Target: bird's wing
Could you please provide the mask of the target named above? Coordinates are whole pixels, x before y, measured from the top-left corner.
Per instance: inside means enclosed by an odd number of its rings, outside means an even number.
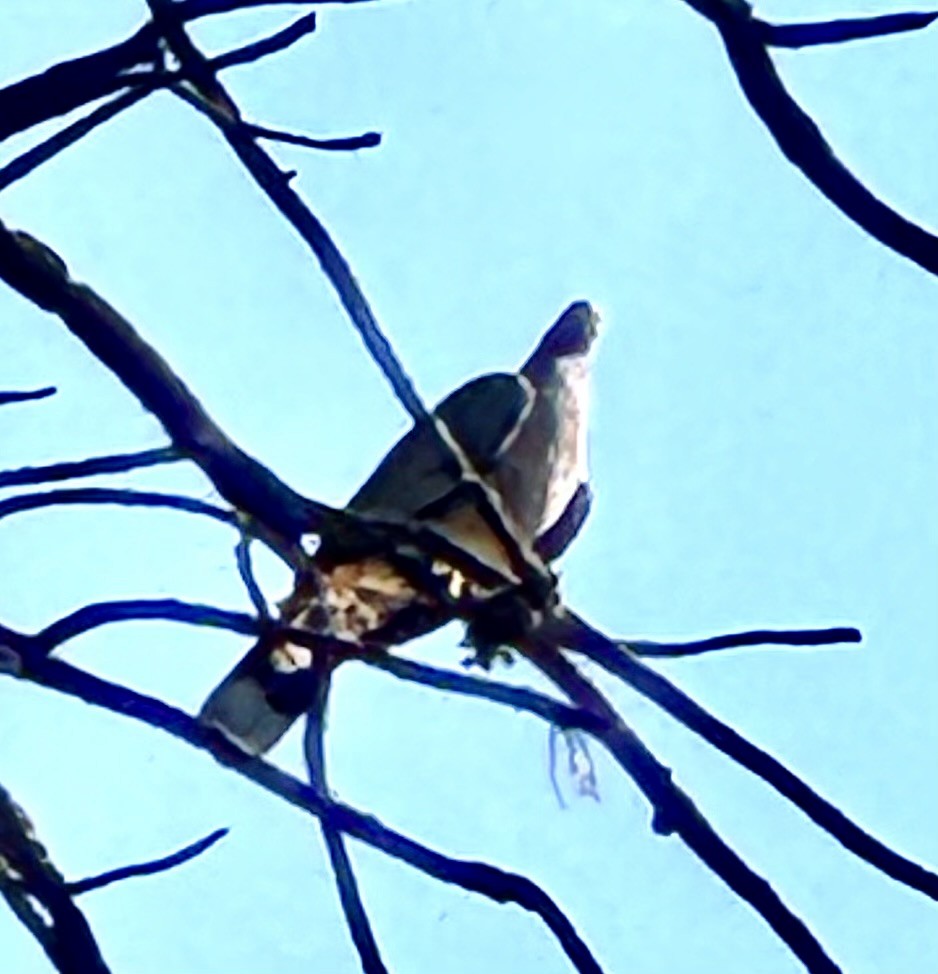
[[[428,508],[438,509],[461,483],[457,462],[443,450],[434,433],[425,426],[417,425],[396,443],[347,506],[357,513],[389,520],[419,519]],[[534,393],[530,383],[518,375],[497,373],[479,377],[465,384],[440,403],[435,412],[444,422],[479,473],[485,475],[490,472],[500,452],[531,408]]]

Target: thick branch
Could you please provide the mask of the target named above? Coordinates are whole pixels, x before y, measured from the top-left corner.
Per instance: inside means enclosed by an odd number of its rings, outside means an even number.
[[[49,859],[45,849],[37,839],[29,819],[4,789],[0,787],[0,892],[16,915],[37,940],[60,974],[108,974],[109,970],[102,956],[86,919],[73,901],[62,876]]]
[[[0,89],[0,142],[14,134],[119,90],[128,84],[128,75],[135,71],[161,62],[157,31],[148,23],[122,42],[91,54],[60,63],[40,73]],[[179,0],[174,6],[175,15],[184,21],[254,7],[278,4],[280,0]],[[308,6],[309,2],[296,4]]]
[[[261,464],[236,446],[209,416],[195,396],[153,347],[142,339],[127,320],[88,287],[72,281],[64,263],[55,253],[27,234],[11,232],[0,223],[0,276],[12,287],[44,309],[58,315],[74,335],[159,419],[177,449],[196,462],[231,505],[256,517],[258,521],[292,541],[337,512],[295,492]]]

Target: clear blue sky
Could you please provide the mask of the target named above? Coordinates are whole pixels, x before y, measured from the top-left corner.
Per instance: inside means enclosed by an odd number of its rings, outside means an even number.
[[[938,867],[935,688],[938,684],[938,323],[934,280],[853,227],[785,162],[738,93],[715,33],[678,0],[594,0],[588,4],[414,0],[322,9],[319,32],[293,51],[225,78],[252,120],[318,135],[382,130],[383,147],[354,156],[275,150],[336,237],[422,393],[433,401],[474,373],[515,366],[567,301],[586,296],[605,310],[592,439],[596,502],[588,527],[561,565],[568,601],[611,634],[682,638],[760,626],[859,625],[866,637],[860,649],[757,650],[662,666],[685,691],[785,762],[869,830],[911,857]],[[162,351],[231,435],[296,487],[327,502],[342,503],[407,424],[311,259],[199,116],[165,94],[147,101],[0,197],[0,217],[50,243]],[[115,972],[357,971],[314,823],[159,732],[12,680],[0,680],[0,780],[31,812],[58,865],[72,878],[169,851],[223,824],[233,830],[222,845],[184,869],[91,894],[82,901]],[[601,800],[558,809],[547,778],[545,725],[480,703],[441,697],[350,666],[340,674],[328,742],[333,784],[339,796],[438,848],[530,874],[564,905],[608,970],[644,974],[780,974],[800,969],[760,920],[675,841],[652,836],[645,802],[607,759],[599,758]],[[854,860],[769,790],[625,691],[593,673],[722,833],[768,879],[851,974],[924,974],[938,965],[935,906]],[[30,630],[90,600],[168,595],[245,609],[227,532],[173,513],[66,509],[8,520],[0,526],[0,620]],[[936,224],[936,32],[778,57],[785,79],[872,188],[909,214]],[[60,386],[54,400],[2,410],[0,468],[161,444],[159,427],[53,318],[0,291],[0,388]],[[568,964],[535,919],[440,885],[355,845],[362,889],[389,966],[398,972],[566,972]],[[71,643],[66,659],[192,710],[246,645],[234,636],[131,623]],[[4,83],[125,36],[143,19],[144,3],[13,0],[2,13],[0,60]],[[196,35],[212,50],[234,45],[284,20],[269,11],[200,24]],[[0,911],[0,945],[9,972],[47,971],[45,959],[8,912]],[[179,468],[119,478],[211,497],[203,480]],[[875,8],[786,2],[764,8],[764,15],[823,17]],[[421,657],[452,666],[462,655],[454,628],[418,647]],[[294,732],[273,757],[300,773],[301,738]],[[277,566],[264,564],[263,579],[272,598],[287,584]],[[5,160],[45,131],[3,146]],[[537,684],[519,665],[509,676]]]

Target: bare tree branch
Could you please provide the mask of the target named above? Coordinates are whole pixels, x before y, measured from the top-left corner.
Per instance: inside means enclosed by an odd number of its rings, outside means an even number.
[[[147,23],[127,39],[103,50],[57,64],[42,72],[0,89],[0,143],[11,135],[68,112],[126,87],[134,72],[162,63],[158,40],[159,34],[151,23]],[[181,0],[173,4],[175,15],[184,21],[255,7],[279,5],[311,6],[312,0],[284,4],[277,0]]]
[[[309,137],[245,122],[243,126],[246,132],[257,138],[326,151],[355,151],[375,147],[381,143],[381,134],[376,132],[367,132],[357,136],[326,138]]]
[[[841,43],[861,39],[885,36],[896,33],[924,29],[938,18],[938,12],[909,12],[861,18],[848,18],[816,23],[796,23],[777,25],[753,18],[761,42],[769,46],[794,48]]]
[[[214,70],[219,71],[232,67],[252,63],[260,59],[288,48],[316,30],[317,25],[316,14],[313,12],[303,16],[275,33],[211,59],[210,64]]]
[[[70,461],[34,467],[26,467],[8,471],[0,471],[0,487],[31,485],[104,474],[124,472],[135,469],[176,462],[184,458],[175,448],[168,446],[130,453],[93,457],[78,461]]]
[[[442,448],[457,462],[465,486],[477,496],[479,510],[507,552],[513,572],[535,592],[552,588],[550,576],[538,555],[511,527],[497,492],[481,477],[444,422],[427,410],[377,321],[348,264],[321,223],[290,185],[287,177],[257,143],[245,126],[237,107],[202,54],[190,40],[170,0],[146,0],[155,21],[195,90],[176,85],[175,92],[214,122],[249,173],[313,251],[371,355],[381,369],[402,405],[407,409],[415,423],[422,423],[435,434]]]
[[[350,858],[341,831],[320,819],[321,830],[331,862],[344,915],[365,974],[388,974],[384,963],[360,894]],[[313,663],[316,688],[307,716],[304,743],[304,750],[311,786],[324,797],[329,796],[326,774],[324,743],[327,704],[331,685],[332,663],[320,655]]]
[[[123,92],[25,152],[0,168],[0,192],[26,176],[61,152],[75,144],[96,128],[143,99],[155,89],[153,84],[142,84],[129,91]]]
[[[90,352],[112,371],[148,410],[159,419],[177,449],[196,462],[226,499],[290,541],[321,524],[323,517],[342,516],[331,508],[303,497],[274,476],[272,472],[237,447],[223,432],[159,353],[139,336],[127,320],[89,288],[70,279],[66,265],[52,251],[27,234],[11,232],[0,223],[0,277],[34,303],[59,316],[73,334],[87,346]]]
[[[156,874],[176,867],[200,855],[229,833],[227,828],[221,828],[170,855],[157,859],[116,868],[101,874],[84,879],[67,883],[66,888],[73,897],[131,878]]]
[[[376,818],[329,799],[264,760],[249,757],[188,715],[160,701],[96,677],[57,659],[47,657],[27,640],[18,647],[23,659],[21,677],[158,728],[209,753],[230,769],[291,804],[306,811],[344,833],[409,864],[432,877],[482,895],[499,903],[513,903],[541,917],[580,974],[602,974],[601,968],[563,911],[543,890],[527,878],[483,863],[450,858],[382,825]]]
[[[172,509],[188,513],[203,515],[226,524],[236,524],[235,514],[194,498],[157,492],[102,488],[67,488],[42,492],[22,494],[0,501],[0,519],[19,513],[48,507],[68,505],[113,505]]]
[[[648,667],[580,620],[572,616],[568,618],[569,627],[565,634],[555,634],[563,644],[583,654],[624,681],[722,752],[759,777],[808,816],[812,821],[854,854],[897,881],[938,901],[938,875],[900,855],[861,828],[773,757],[747,740],[731,727],[711,715],[665,678]]]
[[[105,963],[88,922],[73,901],[63,877],[51,862],[45,849],[38,840],[27,816],[4,789],[0,786],[0,892],[14,913],[33,935],[60,974],[109,974],[109,969]]]
[[[879,199],[858,180],[837,157],[814,121],[789,94],[777,72],[765,45],[765,25],[753,20],[751,9],[743,0],[684,0],[694,9],[713,23],[719,33],[743,93],[784,154],[828,200],[865,231],[891,249],[933,274],[938,274],[938,237],[904,217]]]
[[[4,391],[0,392],[0,406],[10,404],[43,399],[54,395],[57,391],[55,387],[50,386],[34,390],[24,391]]]
[[[665,642],[642,640],[616,640],[616,646],[639,657],[681,658],[727,649],[768,645],[807,646],[812,647],[848,643],[859,643],[863,637],[855,627],[832,627],[825,629],[786,630],[755,630],[683,642]]]
[[[607,699],[551,643],[531,641],[524,654],[575,704],[592,712],[606,723],[605,729],[594,734],[638,786],[653,807],[653,830],[662,835],[678,834],[685,843],[709,868],[758,913],[812,974],[837,974],[840,970],[804,922],[787,907],[767,881],[756,873],[715,831],[685,792],[673,783],[670,770],[660,763],[626,725]]]

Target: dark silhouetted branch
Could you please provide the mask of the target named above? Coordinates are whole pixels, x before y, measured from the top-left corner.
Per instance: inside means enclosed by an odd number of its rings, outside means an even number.
[[[235,550],[237,567],[242,581],[257,615],[260,620],[267,620],[271,618],[268,604],[254,574],[250,550],[251,537],[243,531]]]
[[[102,956],[88,922],[73,901],[63,877],[51,862],[45,849],[38,840],[27,816],[4,789],[0,786],[0,892],[14,913],[35,938],[60,974],[108,974],[109,970]]]
[[[356,661],[375,667],[402,680],[457,694],[486,700],[536,715],[561,728],[598,729],[603,725],[592,714],[526,688],[435,667],[393,655],[383,648],[363,645],[293,627],[275,626],[278,634],[293,643],[310,648],[335,664]],[[49,654],[68,641],[97,628],[119,622],[159,620],[230,631],[241,635],[258,636],[270,628],[270,624],[253,616],[211,606],[169,599],[139,599],[95,603],[81,607],[48,625],[30,637],[0,626],[0,635],[13,650],[25,640]]]
[[[0,406],[16,403],[38,400],[50,397],[56,393],[56,388],[50,386],[35,390],[23,391],[6,391],[0,392]]]
[[[212,754],[227,767],[289,803],[304,810],[349,835],[440,880],[480,894],[499,903],[513,903],[537,915],[547,926],[580,974],[603,974],[600,966],[565,914],[541,888],[526,878],[483,863],[460,860],[443,855],[383,825],[376,818],[325,797],[287,773],[259,759],[246,757],[244,753],[185,713],[158,700],[101,679],[57,659],[47,657],[26,639],[18,647],[23,659],[21,676],[31,681],[145,723]]]
[[[0,487],[32,485],[104,474],[118,473],[163,464],[176,462],[184,458],[174,447],[160,447],[137,452],[94,457],[78,461],[70,461],[0,472]]]
[[[315,12],[303,16],[279,31],[268,36],[213,58],[209,61],[214,71],[219,71],[236,66],[253,63],[260,59],[288,48],[316,30],[316,16]]]
[[[116,92],[131,83],[135,72],[163,64],[157,32],[149,22],[125,40],[105,49],[57,64],[42,72],[0,89],[0,142],[16,133]],[[173,5],[175,15],[184,21],[255,7],[275,5],[279,0],[182,0]],[[292,5],[310,6],[309,0]]]
[[[479,476],[467,455],[443,422],[427,410],[375,317],[348,264],[324,226],[290,185],[287,177],[247,130],[237,107],[213,71],[209,62],[190,40],[170,0],[146,0],[156,23],[182,67],[182,71],[196,91],[183,84],[174,88],[175,93],[212,120],[253,178],[311,249],[337,293],[345,309],[371,355],[415,423],[421,423],[434,432],[441,445],[457,462],[465,486],[475,492],[479,511],[504,546],[514,573],[536,591],[551,583],[546,568],[530,544],[513,532],[498,494]]]
[[[563,644],[583,654],[624,681],[715,747],[763,780],[802,811],[815,823],[855,855],[897,881],[938,901],[938,875],[898,854],[861,828],[773,757],[747,740],[731,727],[711,715],[670,682],[580,620],[573,618],[570,629],[560,637]]]
[[[333,870],[343,912],[365,974],[388,974],[360,895],[357,882],[341,831],[321,819],[320,826]],[[316,687],[307,715],[304,743],[304,750],[311,787],[326,798],[329,794],[326,773],[324,742],[327,703],[331,686],[332,665],[327,659],[320,657],[314,660]]]
[[[79,141],[96,128],[143,99],[155,88],[152,84],[142,84],[129,91],[123,92],[83,117],[70,124],[0,168],[0,191],[32,172],[40,166]]]
[[[158,859],[136,864],[120,867],[92,877],[67,883],[67,890],[74,897],[131,878],[156,874],[176,867],[200,855],[229,833],[227,828],[221,828],[174,853]]]
[[[789,94],[778,74],[767,50],[764,37],[765,25],[753,19],[749,5],[738,0],[684,0],[693,8],[712,22],[719,32],[743,93],[784,154],[828,200],[865,231],[891,249],[933,274],[938,274],[938,237],[904,217],[878,198],[857,179],[837,157],[814,121]]]
[[[328,138],[317,138],[300,135],[285,131],[270,128],[250,123],[244,123],[245,130],[256,138],[320,150],[333,151],[355,151],[375,147],[381,143],[381,134],[376,132],[369,132],[356,136]]]
[[[341,517],[341,513],[296,493],[256,460],[237,447],[209,416],[200,403],[157,351],[140,337],[129,322],[87,286],[73,282],[63,261],[51,250],[27,234],[11,232],[0,223],[0,277],[34,303],[59,316],[73,334],[159,419],[177,449],[198,465],[230,504],[256,517],[259,522],[291,541],[320,525],[325,517]]]
[[[22,494],[0,501],[0,520],[8,516],[28,511],[57,506],[80,505],[111,505],[170,509],[205,516],[226,524],[236,524],[235,514],[193,498],[157,492],[102,488],[67,488],[50,491]]]
[[[812,974],[837,974],[840,970],[804,922],[787,907],[767,881],[752,870],[736,852],[719,836],[690,799],[673,781],[670,770],[660,763],[625,724],[605,697],[552,644],[532,641],[526,649],[526,655],[572,702],[602,719],[606,726],[602,731],[593,733],[645,795],[653,809],[653,830],[662,835],[678,834],[684,842],[709,868],[758,913]]]
[[[935,12],[909,12],[861,18],[849,18],[823,22],[774,25],[757,19],[753,20],[759,39],[766,45],[778,47],[794,48],[841,43],[861,39],[879,37],[922,29],[929,26],[938,16]]]
[[[861,642],[861,633],[854,627],[832,627],[825,629],[788,630],[755,630],[683,642],[665,642],[642,640],[617,640],[616,644],[621,648],[639,657],[677,658],[698,655],[728,649],[769,645],[779,645],[808,647]]]

